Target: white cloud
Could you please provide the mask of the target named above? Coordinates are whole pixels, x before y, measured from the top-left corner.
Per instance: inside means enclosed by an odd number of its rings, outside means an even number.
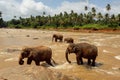
[[[120,14],[120,1],[118,2],[119,1],[114,1],[112,5],[111,6],[111,13],[113,13]]]
[[[0,11],[2,11],[2,14],[3,18],[8,19],[9,18],[13,18],[14,14],[19,13],[19,9],[17,9],[18,5],[18,3],[14,0],[0,0]],[[15,4],[17,5],[14,5]]]
[[[51,13],[51,9],[47,6],[45,5],[41,2],[35,2],[35,0],[24,0],[20,3],[16,2],[16,0],[0,0],[0,11],[2,11],[2,16],[5,20],[9,20],[13,18],[15,16],[17,16],[19,19],[20,15],[22,17],[29,17],[31,15],[35,16],[36,15],[42,15],[42,14],[44,10],[47,14]]]
[[[66,11],[66,12],[70,13],[71,10],[75,10],[73,11],[79,13],[84,12],[84,6],[85,6],[88,4],[83,1],[77,2],[72,2],[64,1],[61,5],[61,6],[54,8],[52,8],[46,5],[41,2],[37,2],[34,0],[22,0],[22,2],[17,2],[17,0],[0,0],[0,11],[2,11],[3,15],[2,13],[2,17],[6,20],[12,19],[14,15],[15,16],[20,17],[20,16],[23,17],[29,17],[31,15],[35,16],[38,15],[42,15],[43,11],[45,11],[47,15],[48,14],[52,14],[50,15],[58,14],[58,13]],[[110,13],[112,14],[113,13],[117,14],[120,13],[120,5],[118,3],[114,3],[111,5],[111,9]],[[95,7],[97,12],[99,12],[106,13],[106,12],[105,8],[100,7],[94,4],[90,3],[89,6],[90,10],[89,8],[89,12],[91,9],[91,7]]]
[[[33,0],[23,0],[20,6],[20,10],[21,14],[27,17],[27,16],[34,15],[32,16],[37,15],[42,15],[43,11],[47,11],[47,13],[51,13],[50,12],[51,9],[47,6],[45,5],[41,2],[36,2]]]

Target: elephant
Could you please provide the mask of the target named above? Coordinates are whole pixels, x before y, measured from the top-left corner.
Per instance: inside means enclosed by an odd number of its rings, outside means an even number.
[[[88,59],[88,65],[90,65],[95,66],[95,62],[96,58],[98,55],[98,50],[96,46],[94,45],[93,45],[86,43],[78,43],[74,44],[76,43],[73,43],[69,44],[66,50],[66,51],[65,55],[66,53],[65,57],[66,55],[66,59],[70,64],[71,62],[70,60],[69,62],[68,56],[68,52],[70,54],[71,53],[75,53],[76,55],[76,60],[78,65],[83,64],[83,62],[82,58],[84,58]],[[92,59],[92,64],[91,62]]]
[[[68,38],[64,38],[64,42],[70,43],[74,43],[74,39],[70,37],[66,37]]]
[[[58,39],[61,43],[63,39],[63,35],[59,34],[53,34],[52,41],[55,40],[56,43],[58,41]]]
[[[21,65],[25,64],[24,63],[23,59],[26,58],[27,58],[27,64],[30,65],[33,59],[34,62],[35,60],[35,64],[39,66],[41,61],[47,61],[45,62],[52,66],[54,65],[51,63],[51,61],[52,59],[55,64],[55,62],[52,58],[52,49],[48,47],[44,46],[38,46],[36,47],[28,47],[23,49],[20,55],[19,60],[19,64]]]

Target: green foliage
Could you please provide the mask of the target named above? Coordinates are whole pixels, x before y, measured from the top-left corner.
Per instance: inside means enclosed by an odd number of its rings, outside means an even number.
[[[118,24],[116,23],[112,23],[108,24],[108,27],[113,28],[117,28],[118,26]]]
[[[6,28],[8,24],[7,25],[7,21],[6,23],[1,17],[0,19],[0,28]]]
[[[107,25],[95,24],[88,24],[83,26],[80,28],[87,29],[103,29],[108,28]]]
[[[7,22],[9,27],[12,28],[28,28],[43,29],[56,28],[54,29],[65,28],[63,29],[67,28],[71,28],[72,27],[74,29],[81,29],[79,28],[86,29],[100,29],[111,28],[115,29],[119,27],[120,23],[119,24],[120,20],[120,14],[116,15],[111,15],[108,13],[107,12],[104,16],[103,14],[99,12],[97,13],[96,9],[94,6],[91,10],[91,12],[80,13],[80,14],[77,13],[72,10],[70,11],[72,12],[68,13],[66,11],[62,13],[62,12],[59,14],[52,16],[48,15],[48,17],[44,11],[43,14],[44,15],[32,16],[32,15],[28,18],[24,18],[20,17],[17,21],[17,19],[13,19]],[[112,8],[111,7],[109,3],[106,7],[106,8],[108,11]],[[85,11],[89,10],[88,9],[86,5],[85,7]]]

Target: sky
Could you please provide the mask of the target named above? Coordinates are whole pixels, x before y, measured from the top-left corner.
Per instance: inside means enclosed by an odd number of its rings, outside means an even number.
[[[111,5],[111,10],[108,12],[111,14],[120,14],[120,0],[0,0],[0,10],[2,13],[2,18],[5,20],[10,20],[14,18],[15,15],[18,19],[21,15],[21,17],[30,17],[30,15],[34,16],[41,15],[44,13],[42,12],[46,12],[46,15],[53,15],[61,13],[59,12],[63,12],[65,11],[69,13],[70,13],[72,9],[73,11],[79,13],[77,14],[82,13],[83,13],[85,12],[84,7],[87,6],[88,6],[88,11],[91,11],[91,8],[94,7],[96,8],[97,13],[100,12],[103,14],[107,13],[106,9],[106,5],[109,4]]]

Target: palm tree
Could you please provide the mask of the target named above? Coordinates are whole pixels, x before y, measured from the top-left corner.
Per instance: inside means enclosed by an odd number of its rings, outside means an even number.
[[[96,15],[96,11],[95,7],[92,7],[92,14],[94,18]]]
[[[115,15],[113,13],[111,16],[111,19],[114,23],[115,19]]]
[[[72,9],[70,14],[71,14],[72,17],[74,15],[74,11]]]
[[[105,23],[108,23],[109,21],[109,14],[107,13],[106,12],[105,16],[104,20],[105,18]]]
[[[105,16],[107,17],[105,17],[108,23],[110,21],[109,18],[109,12],[111,9],[111,8],[110,4],[107,4],[106,9],[108,12]]]
[[[88,7],[86,5],[84,9],[86,14],[87,14]]]
[[[85,11],[89,10],[88,9],[87,5],[86,7],[85,5]]]
[[[107,4],[106,9],[108,12],[112,9],[111,8],[110,4]]]
[[[98,20],[100,21],[103,17],[101,12],[100,11],[97,15]]]
[[[42,16],[46,15],[46,13],[44,10],[42,14],[44,15]]]

